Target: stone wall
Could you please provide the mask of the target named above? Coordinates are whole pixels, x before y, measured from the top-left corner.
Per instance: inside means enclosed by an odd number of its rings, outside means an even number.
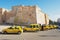
[[[44,14],[45,18],[45,23],[46,25],[49,24],[49,18],[47,14]]]
[[[48,15],[43,12],[40,8],[36,6],[36,12],[37,24],[42,24],[40,25],[47,24],[45,25],[49,24],[49,20]]]
[[[1,7],[0,10],[0,23],[6,23],[19,24],[37,24],[35,23],[40,24],[49,24],[49,20],[47,15],[43,14],[45,13],[43,12],[42,11],[39,7],[35,6],[14,6],[13,5],[12,10],[8,11],[4,9],[4,11]]]
[[[14,18],[15,16],[13,11],[8,12],[6,11],[4,12],[5,18],[5,22],[8,23],[14,23]]]
[[[4,23],[3,22],[2,17],[2,8],[0,8],[0,24]]]
[[[18,21],[14,21],[18,24],[28,24],[33,23],[37,23],[36,20],[36,10],[35,6],[21,6],[19,7],[13,7],[14,12],[15,10],[16,16],[16,20]]]

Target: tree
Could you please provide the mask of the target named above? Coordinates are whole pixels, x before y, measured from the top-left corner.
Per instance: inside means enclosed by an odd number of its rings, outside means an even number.
[[[49,24],[55,25],[59,25],[60,23],[55,21],[49,20]]]
[[[51,20],[49,20],[49,24],[53,24],[55,23]]]

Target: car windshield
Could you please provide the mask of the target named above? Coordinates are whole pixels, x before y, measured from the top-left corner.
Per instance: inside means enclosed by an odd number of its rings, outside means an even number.
[[[34,28],[37,26],[33,25],[33,29]]]

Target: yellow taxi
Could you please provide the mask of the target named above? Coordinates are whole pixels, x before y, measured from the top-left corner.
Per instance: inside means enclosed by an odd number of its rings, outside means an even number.
[[[53,25],[54,29],[57,28],[59,27],[57,25]]]
[[[49,25],[45,25],[47,26],[45,28],[49,30],[50,29]]]
[[[54,29],[53,25],[49,25],[50,29]]]
[[[31,24],[28,26],[23,28],[23,31],[39,31],[40,29],[40,25],[36,24]]]
[[[49,25],[42,25],[44,31],[45,30],[49,30],[50,29]]]
[[[2,30],[3,33],[18,33],[19,34],[23,32],[23,30],[21,26],[13,26]]]

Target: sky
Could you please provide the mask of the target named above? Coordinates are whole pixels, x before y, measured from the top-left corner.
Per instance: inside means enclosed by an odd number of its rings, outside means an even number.
[[[41,10],[49,16],[49,20],[50,19],[54,21],[56,21],[59,17],[60,19],[60,0],[0,0],[0,8],[5,8],[9,10],[12,9],[12,6],[21,5],[25,5],[25,6],[29,5],[33,5],[31,6],[36,5],[41,8]]]

